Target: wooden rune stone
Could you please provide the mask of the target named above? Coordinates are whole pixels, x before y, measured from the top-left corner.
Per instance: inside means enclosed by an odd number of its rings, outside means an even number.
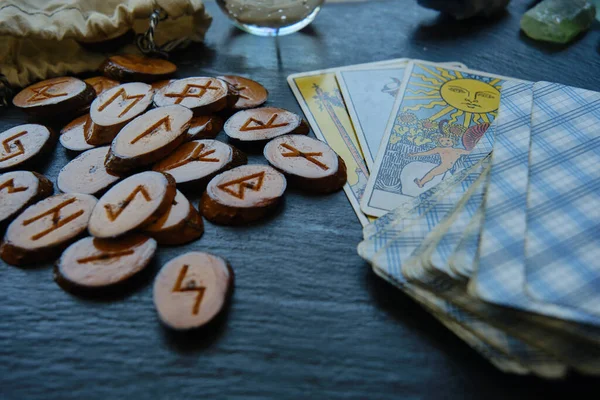
[[[302,135],[283,135],[272,140],[266,145],[263,152],[265,157],[272,166],[285,174],[290,186],[314,193],[330,193],[341,189],[347,181],[347,173],[344,161],[324,142]]]
[[[139,167],[151,164],[169,154],[185,140],[185,132],[189,126],[192,115],[191,110],[179,105],[172,105],[153,109],[139,116],[124,126],[112,142],[110,151],[106,159],[105,166],[110,172],[121,173],[126,172]]]
[[[232,293],[234,281],[234,272],[224,259],[207,253],[197,252],[189,252],[173,259],[163,266],[155,280],[153,290],[154,304],[160,319],[167,327],[177,330],[187,330],[199,328],[205,326],[215,319],[225,308]]]
[[[219,174],[210,181],[200,203],[200,209],[203,216],[212,222],[220,224],[234,225],[247,223],[264,217],[276,209],[286,189],[286,182],[285,177],[272,167],[261,165],[244,165]]]
[[[90,237],[81,239],[67,248],[55,265],[54,274],[55,281],[66,290],[74,292],[78,294],[95,293],[101,290],[123,284],[146,268],[154,255],[158,245],[155,240],[140,234],[130,234],[115,240]]]
[[[45,199],[25,209],[9,226],[4,237],[4,241],[0,249],[0,255],[5,262],[14,265],[21,265],[47,261],[85,231],[92,211],[97,201],[93,196],[81,194],[59,194]]]
[[[185,143],[168,156],[153,166],[153,170],[168,173],[174,177],[177,183],[187,184],[189,189],[204,190],[208,182],[216,175],[222,172],[246,163],[247,159],[246,155],[235,148],[223,142],[212,140],[198,140]]]
[[[4,226],[22,212],[26,208],[32,204],[49,196],[53,193],[53,186],[52,182],[42,175],[33,172],[25,171],[13,171],[0,175],[0,224]]]
[[[175,64],[165,60],[134,55],[116,55],[108,58],[100,68],[104,75],[117,81],[130,82],[141,82],[150,83],[156,81],[167,79],[176,72],[177,68]]]
[[[308,134],[309,131],[307,123],[303,121],[301,117],[287,110],[271,107],[265,107],[239,111],[227,120],[224,126],[225,133],[231,138],[239,142],[264,142],[278,136],[291,133],[304,134]]]
[[[158,220],[171,206],[176,194],[175,181],[170,175],[149,171],[130,176],[114,186],[101,197],[92,213],[89,225],[89,232],[92,236],[100,238],[114,238],[138,229],[142,229]]]
[[[13,99],[14,105],[35,116],[42,117],[65,115],[72,114],[87,106],[92,102],[96,95],[94,88],[82,80],[72,77],[61,77],[42,81],[27,87],[17,94]]]
[[[48,150],[51,144],[51,133],[49,129],[44,126],[36,124],[27,124],[17,126],[0,133],[0,171],[10,170],[18,167],[22,168]]]

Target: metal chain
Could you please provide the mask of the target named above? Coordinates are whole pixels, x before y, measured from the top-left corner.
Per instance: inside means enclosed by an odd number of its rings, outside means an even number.
[[[188,37],[170,41],[161,46],[157,46],[154,40],[154,33],[160,21],[163,21],[168,18],[168,14],[163,9],[155,9],[150,16],[150,21],[148,30],[142,34],[138,34],[136,38],[136,43],[139,49],[143,54],[163,58],[168,58],[168,52],[176,48],[189,41]],[[4,75],[0,74],[0,107],[7,106],[9,101],[12,97],[12,90],[8,81]]]
[[[8,106],[10,98],[11,100],[13,93],[10,84],[6,78],[3,74],[0,74],[0,107],[4,106]]]
[[[155,31],[160,21],[163,21],[168,18],[168,14],[163,9],[155,9],[150,16],[150,21],[148,30],[142,34],[138,34],[136,38],[136,43],[139,49],[143,54],[163,58],[168,58],[168,52],[181,44],[185,39],[176,40],[165,43],[163,46],[158,47],[155,42],[154,37]]]

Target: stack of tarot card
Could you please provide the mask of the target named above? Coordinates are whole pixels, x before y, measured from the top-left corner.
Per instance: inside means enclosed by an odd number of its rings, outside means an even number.
[[[329,143],[347,163],[349,175],[345,191],[364,228],[364,239],[358,246],[358,254],[372,265],[374,272],[407,293],[478,352],[503,371],[559,379],[570,371],[600,375],[600,93],[549,82],[529,82],[468,69],[459,63],[433,63],[415,60],[400,59],[293,75],[287,78],[317,137]]]

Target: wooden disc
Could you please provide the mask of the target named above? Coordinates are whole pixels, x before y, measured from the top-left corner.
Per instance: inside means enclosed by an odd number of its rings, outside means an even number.
[[[95,195],[102,192],[122,178],[121,177],[106,170],[104,162],[110,148],[109,146],[105,146],[86,151],[71,161],[60,170],[57,180],[57,186],[60,191],[66,193],[81,193]]]
[[[53,186],[52,182],[42,175],[33,172],[25,171],[13,171],[0,175],[0,223],[4,225],[15,217],[30,205],[53,194]]]
[[[105,76],[120,81],[129,82],[138,81],[148,83],[169,78],[177,69],[176,65],[170,62],[165,60],[135,55],[116,55],[108,58],[103,64],[100,69]]]
[[[234,109],[245,109],[257,107],[265,103],[268,97],[268,91],[259,83],[250,79],[238,76],[220,76],[219,78],[230,84],[238,93],[238,99],[233,106]]]
[[[248,158],[243,153],[231,146],[222,142],[214,140],[196,140],[182,145],[171,154],[154,165],[153,170],[168,173],[173,176],[177,183],[194,183],[203,190],[207,183],[216,175],[221,172],[246,163]]]
[[[145,228],[145,233],[154,238],[160,245],[177,245],[187,243],[200,238],[204,232],[204,227],[202,219],[200,215],[185,196],[178,190],[170,207],[157,221]]]
[[[36,124],[27,124],[17,126],[0,133],[0,171],[11,169],[21,166],[46,150],[50,144],[51,132],[45,126]]]
[[[114,172],[126,172],[138,167],[150,164],[164,157],[180,145],[185,138],[185,133],[192,117],[192,112],[179,104],[153,109],[139,116],[123,127],[112,143],[110,152],[105,162],[106,168]]]
[[[163,80],[152,82],[151,85],[154,90],[157,91],[168,85],[174,81],[176,81],[173,79],[165,79],[167,80]]]
[[[68,290],[78,289],[91,291],[121,284],[143,270],[149,263],[154,255],[158,245],[155,240],[140,234],[131,234],[118,239],[101,239],[90,237],[84,238],[74,243],[65,250],[55,265],[54,278],[59,285]]]
[[[100,238],[112,238],[120,236],[153,223],[170,208],[176,193],[175,181],[170,175],[149,171],[130,176],[113,187],[101,197],[93,211],[90,219],[88,231],[92,236]]]
[[[73,77],[60,77],[42,81],[27,87],[17,94],[13,99],[13,104],[18,107],[33,115],[40,116],[50,116],[67,115],[90,104],[95,97],[95,92],[92,86],[81,80]]]
[[[97,96],[106,91],[112,88],[121,84],[121,83],[115,80],[102,76],[93,77],[83,80],[87,83],[92,86]]]
[[[326,143],[303,135],[283,135],[272,140],[264,147],[264,156],[271,165],[285,174],[291,186],[295,186],[308,191],[319,193],[327,193],[339,190],[343,187],[347,179],[345,163]]]
[[[216,78],[208,77],[193,77],[189,78],[176,80],[156,92],[154,99],[155,105],[159,107],[176,104],[184,106],[192,110],[197,115],[211,113],[220,111],[227,107],[229,88],[226,82]]]
[[[150,85],[139,82],[133,82],[120,85],[106,91],[97,97],[92,104],[90,108],[90,116],[93,123],[88,131],[86,131],[86,142],[93,145],[100,145],[110,143],[125,124],[142,113],[149,107],[152,102],[154,91]]]
[[[69,150],[78,152],[88,150],[96,147],[87,143],[85,139],[86,133],[92,123],[89,115],[84,115],[77,118],[64,127],[61,131],[61,134],[59,140],[62,146]]]
[[[227,120],[224,126],[225,133],[231,138],[243,142],[248,142],[265,141],[281,135],[292,133],[307,134],[308,130],[305,124],[300,116],[284,109],[269,107],[259,108],[240,111],[235,114]]]
[[[210,181],[200,203],[200,209],[203,216],[214,223],[225,224],[242,224],[262,218],[275,209],[284,193],[286,188],[286,180],[284,176],[272,167],[263,165],[244,165],[219,174]]]
[[[223,128],[224,123],[223,118],[215,115],[208,115],[204,116],[199,116],[192,118],[186,136],[187,141],[202,139],[214,139],[220,132]]]
[[[58,194],[42,200],[27,208],[10,224],[5,234],[3,242],[0,248],[0,257],[9,264],[20,265],[38,262],[48,262],[54,255],[84,232],[86,228],[93,209],[97,201],[95,197],[83,194]]]
[[[197,252],[189,252],[173,259],[163,266],[155,280],[153,291],[154,303],[160,319],[168,327],[178,330],[187,330],[202,327],[215,318],[225,307],[232,292],[234,281],[234,272],[224,259],[207,253]]]

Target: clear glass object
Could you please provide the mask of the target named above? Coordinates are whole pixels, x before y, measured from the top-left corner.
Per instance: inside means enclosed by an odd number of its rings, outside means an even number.
[[[256,35],[265,36],[280,36],[289,34],[297,31],[303,28],[312,22],[320,10],[324,0],[216,0],[222,10],[233,22],[236,26],[245,31]]]

